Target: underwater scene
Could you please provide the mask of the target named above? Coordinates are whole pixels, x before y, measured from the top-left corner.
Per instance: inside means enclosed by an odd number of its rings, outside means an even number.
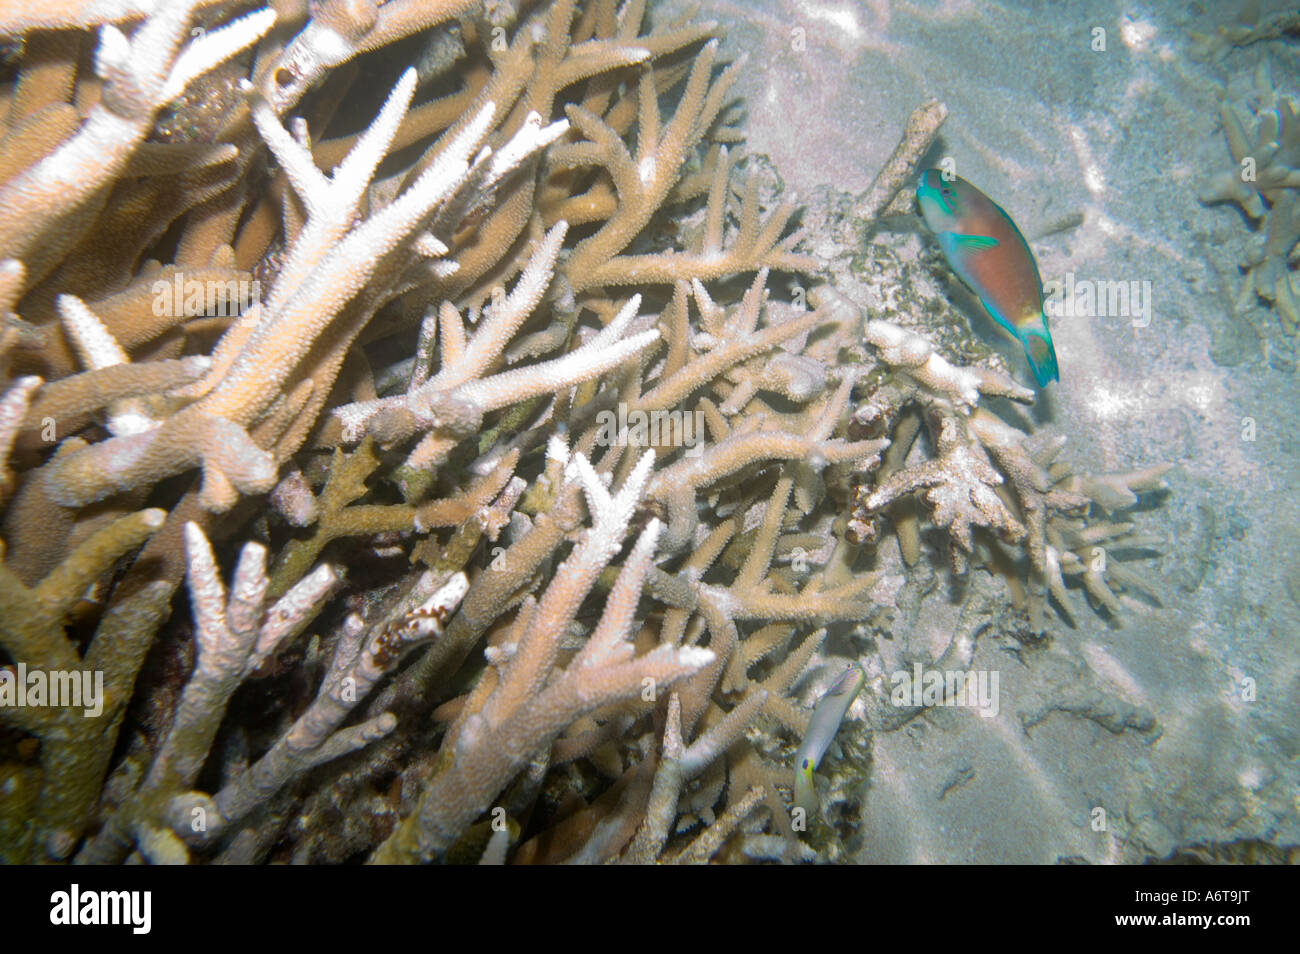
[[[1300,340],[1300,11],[1284,3],[1139,0],[50,0],[0,0],[0,860],[7,864],[1286,864],[1300,860]]]

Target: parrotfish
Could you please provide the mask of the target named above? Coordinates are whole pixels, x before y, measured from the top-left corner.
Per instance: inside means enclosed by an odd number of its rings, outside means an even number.
[[[936,234],[949,266],[976,295],[992,317],[1021,342],[1038,387],[1059,379],[1057,359],[1043,307],[1042,284],[1036,262],[1022,234],[1004,210],[968,182],[951,175],[946,179],[939,169],[928,169],[922,174],[916,193],[926,225]]]
[[[865,682],[865,671],[856,663],[851,663],[817,702],[810,719],[808,728],[796,754],[793,792],[795,806],[804,810],[806,820],[817,812],[818,802],[813,785],[813,774],[825,753],[830,746],[852,701]]]

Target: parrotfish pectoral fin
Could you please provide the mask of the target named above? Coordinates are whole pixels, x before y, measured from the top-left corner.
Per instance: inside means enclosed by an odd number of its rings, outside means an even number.
[[[1058,364],[1050,332],[1047,327],[1019,329],[1019,334],[1031,370],[1039,387],[1045,387],[1049,382],[1059,380]]]
[[[996,247],[999,243],[997,239],[986,235],[955,233],[952,233],[955,246],[965,251],[977,251]]]

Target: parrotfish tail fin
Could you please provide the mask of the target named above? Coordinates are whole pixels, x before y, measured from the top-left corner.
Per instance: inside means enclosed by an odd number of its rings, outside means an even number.
[[[1019,335],[1030,367],[1039,388],[1045,387],[1049,382],[1059,380],[1058,362],[1049,330],[1045,327],[1021,329]]]

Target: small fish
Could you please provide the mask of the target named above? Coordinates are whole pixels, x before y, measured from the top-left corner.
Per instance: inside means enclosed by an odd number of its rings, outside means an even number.
[[[1038,387],[1059,379],[1057,359],[1043,307],[1042,284],[1036,262],[1023,236],[1004,210],[968,182],[954,176],[946,180],[940,170],[931,168],[923,172],[916,193],[926,225],[935,233],[951,269],[973,290],[991,316],[1021,342]]]
[[[852,663],[819,700],[814,708],[807,731],[796,754],[793,792],[795,806],[804,810],[806,820],[818,811],[818,802],[813,783],[813,773],[832,742],[852,701],[865,682],[865,672],[859,664]]]

